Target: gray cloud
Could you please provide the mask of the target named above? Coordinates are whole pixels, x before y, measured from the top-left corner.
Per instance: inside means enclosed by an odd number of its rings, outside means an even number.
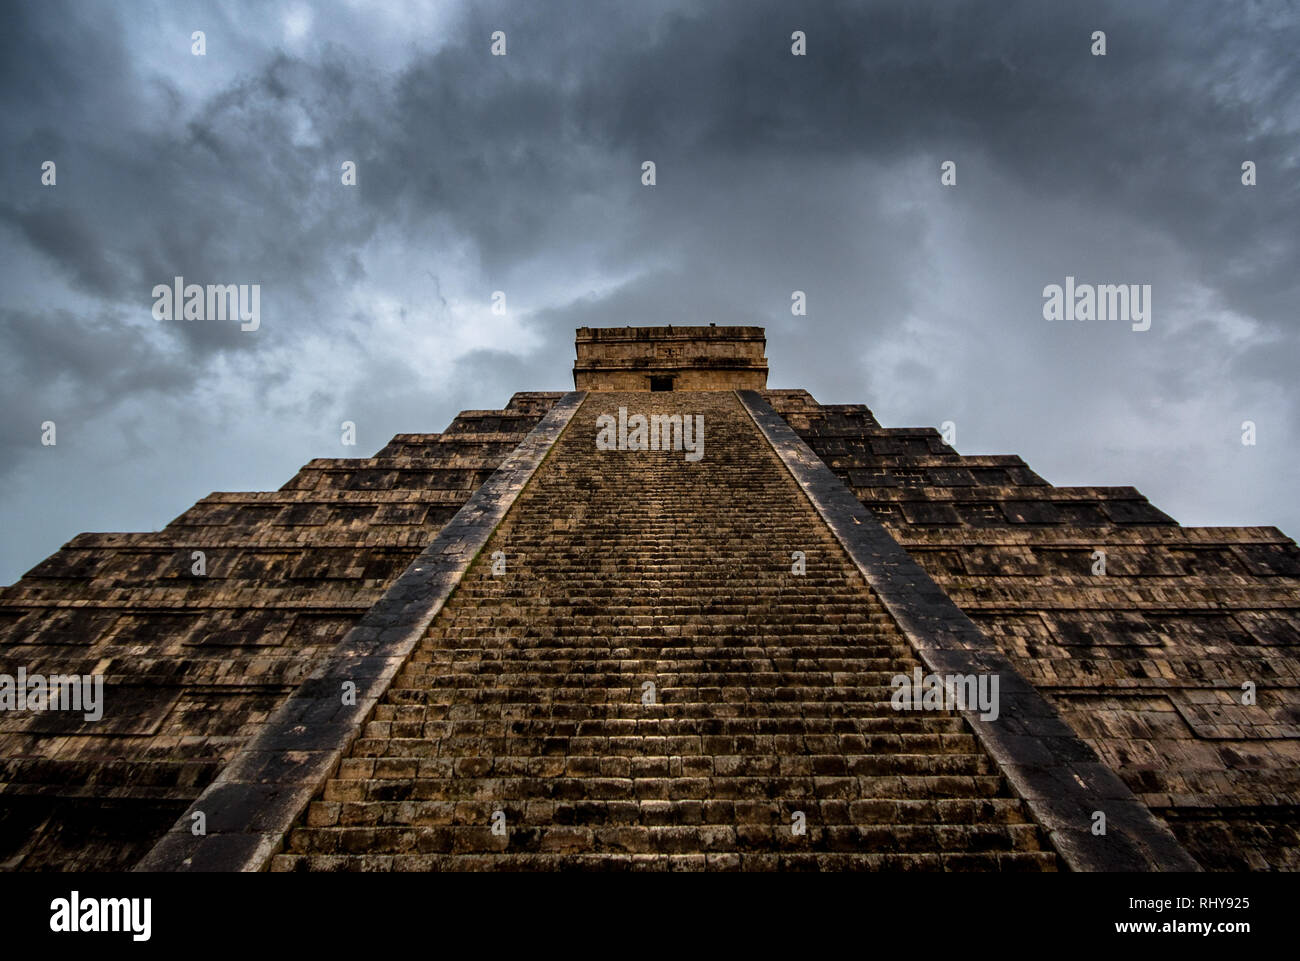
[[[1157,3],[727,3],[599,7],[576,1],[425,6],[257,4],[13,5],[0,38],[0,126],[11,149],[0,160],[1,344],[7,376],[0,475],[14,480],[0,580],[10,580],[79,529],[86,510],[45,505],[43,525],[23,521],[51,490],[83,506],[99,499],[98,529],[161,526],[160,505],[180,508],[216,485],[276,488],[303,459],[336,452],[338,420],[356,419],[364,445],[375,450],[396,430],[440,430],[460,407],[502,406],[513,389],[567,388],[576,326],[744,322],[768,327],[773,385],[807,387],[824,401],[869,403],[886,423],[959,421],[959,448],[1018,451],[1056,483],[1134,483],[1186,523],[1300,523],[1289,491],[1300,434],[1297,339],[1300,89],[1300,18],[1290,4]],[[1070,274],[1096,282],[1153,283],[1157,312],[1152,331],[1042,321],[1041,288]],[[178,274],[195,283],[262,283],[263,330],[247,336],[234,324],[152,322],[150,289]],[[51,409],[67,422],[70,450],[58,461],[33,442]],[[1248,416],[1261,422],[1261,443],[1244,458],[1234,430]],[[509,294],[510,318],[493,318],[486,303],[497,288]],[[509,56],[487,55],[492,30],[508,31]],[[810,316],[789,315],[791,290],[808,291]],[[958,187],[939,187],[938,164],[957,161]],[[809,56],[789,56],[791,30],[807,31]],[[44,159],[59,162],[58,187],[38,185]],[[208,56],[189,55],[190,30],[207,31]],[[1259,187],[1239,185],[1243,159],[1258,163]],[[1094,29],[1107,30],[1108,56],[1087,54]],[[342,160],[358,163],[358,187],[339,185]],[[638,183],[644,159],[659,164],[653,191]]]

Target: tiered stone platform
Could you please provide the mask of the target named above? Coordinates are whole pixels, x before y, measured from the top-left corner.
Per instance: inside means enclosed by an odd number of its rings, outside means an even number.
[[[0,868],[12,870],[471,870],[581,869],[1259,870],[1300,868],[1300,550],[1275,528],[1184,529],[1130,487],[1054,488],[1014,456],[960,456],[931,429],[884,429],[864,406],[821,405],[803,390],[767,391],[762,328],[669,327],[579,331],[576,393],[518,393],[504,410],[463,412],[443,434],[400,434],[373,458],[313,460],[276,493],[213,493],[156,534],[81,534],[0,594],[0,673],[102,674],[107,682],[103,720],[53,712],[0,713]],[[997,722],[959,711],[894,711],[890,678],[948,665],[999,671],[1006,702]],[[628,412],[704,416],[704,453],[598,449],[597,417]],[[1110,812],[1110,834],[1090,832],[1093,809]],[[192,833],[193,813],[203,812],[207,834]]]

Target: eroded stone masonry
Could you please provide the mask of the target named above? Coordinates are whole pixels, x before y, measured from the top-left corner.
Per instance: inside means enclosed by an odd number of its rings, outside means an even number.
[[[11,870],[484,870],[559,869],[1288,870],[1300,867],[1300,550],[1275,528],[1182,528],[1131,488],[1056,488],[1014,456],[960,456],[931,429],[883,429],[865,406],[820,405],[804,390],[769,390],[761,327],[580,329],[572,392],[518,393],[503,410],[462,412],[443,434],[399,435],[373,458],[313,460],[277,492],[211,494],[156,534],[81,534],[0,594],[0,674],[103,676],[102,719],[66,711],[0,710],[0,865]],[[997,716],[948,700],[929,709],[897,710],[898,677],[997,675]],[[596,443],[603,424],[636,429],[635,414],[659,426],[702,424],[702,457],[691,460],[689,444]]]

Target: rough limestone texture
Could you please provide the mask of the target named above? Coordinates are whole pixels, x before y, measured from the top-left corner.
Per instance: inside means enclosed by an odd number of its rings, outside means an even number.
[[[399,434],[375,458],[315,459],[277,492],[213,493],[156,533],[81,534],[0,594],[0,673],[104,674],[106,711],[97,723],[66,712],[0,713],[0,867],[13,870],[107,870],[128,868],[150,848],[243,744],[339,641],[561,397],[560,393],[522,393],[503,411],[463,411],[443,434]],[[194,551],[203,551],[207,573],[196,576]]]
[[[1061,718],[1059,713],[980,629],[953,602],[756,391],[736,392],[760,429],[901,630],[929,673],[942,677],[997,677],[999,684],[997,717],[977,706],[964,707],[963,715],[1019,796],[1025,799],[1036,820],[1050,832],[1051,842],[1072,869],[1090,871],[1195,871],[1200,868],[1172,834]],[[1098,817],[1105,818],[1105,831],[1098,830]]]
[[[1131,487],[1053,487],[1014,456],[961,456],[931,428],[886,429],[861,405],[820,405],[804,390],[763,391],[764,397],[1018,668],[1208,870],[1300,869],[1300,549],[1276,528],[1181,528]],[[1242,704],[1246,681],[1257,688],[1255,704]]]
[[[575,389],[586,391],[698,390],[764,389],[769,369],[764,355],[765,333],[761,327],[695,327],[609,328],[578,328],[576,343],[576,359],[573,371]]]
[[[394,671],[392,686],[319,735],[348,743],[317,779],[303,817],[272,790],[209,813],[219,830],[260,836],[256,851],[226,851],[206,864],[268,864],[275,870],[401,868],[798,868],[1043,869],[1096,866],[1058,826],[1067,794],[1026,773],[1025,756],[1088,764],[1094,753],[1129,793],[1121,836],[1170,867],[1185,853],[1209,871],[1300,868],[1300,550],[1275,528],[1182,528],[1131,488],[1053,488],[1014,456],[959,456],[931,429],[884,429],[862,405],[821,405],[804,390],[767,391],[762,328],[662,327],[579,331],[575,383],[591,394],[519,495],[496,531]],[[427,588],[400,579],[564,395],[517,393],[505,410],[463,412],[443,434],[400,434],[374,458],[313,460],[278,492],[212,494],[157,533],[80,535],[0,594],[0,673],[100,673],[107,679],[106,715],[96,723],[68,713],[0,712],[0,870],[124,869],[138,864],[214,782],[256,784],[259,771],[232,762],[327,664],[359,621]],[[982,636],[961,636],[988,664],[1011,662],[1020,702],[1049,704],[1052,728],[1007,745],[958,712],[894,712],[889,703],[891,676],[948,656],[953,606]],[[691,463],[682,451],[596,450],[596,416],[618,410],[705,415],[704,459]],[[733,390],[756,390],[844,486],[819,485],[832,513],[813,507]],[[906,565],[873,532],[865,565],[846,554],[847,490],[911,557]],[[292,770],[316,728],[305,722],[271,743],[266,769]],[[948,615],[906,606],[909,593],[937,602]],[[259,831],[289,812],[291,831]],[[792,572],[793,551],[806,553],[806,573]],[[1097,765],[1085,782],[1104,785],[1109,775]]]
[[[890,707],[890,678],[918,665],[905,640],[731,393],[591,394],[403,669],[351,751],[273,864],[274,870],[623,869],[1054,869],[1057,856],[960,717],[952,712],[897,712]],[[692,464],[681,451],[597,450],[597,417],[623,406],[634,412],[704,416],[706,456]],[[806,556],[806,574],[791,570],[796,549]],[[504,573],[490,559],[498,550],[505,556]]]
[[[136,866],[136,871],[260,871],[283,845],[285,835],[338,764],[417,643],[567,425],[585,395],[577,391],[559,400],[531,433],[477,491],[299,687],[238,750],[218,776]],[[193,830],[198,820],[205,824],[202,832]]]

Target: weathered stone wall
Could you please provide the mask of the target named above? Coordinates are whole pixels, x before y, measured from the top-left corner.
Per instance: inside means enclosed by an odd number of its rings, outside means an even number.
[[[507,410],[462,412],[443,434],[399,434],[374,458],[314,459],[279,491],[212,493],[158,532],[79,535],[0,594],[0,674],[100,674],[104,676],[104,716],[92,722],[76,712],[0,712],[0,870],[107,870],[127,868],[160,837],[265,720],[373,604],[556,402],[561,393],[516,394]],[[194,574],[194,551],[206,555],[206,573]]]
[[[404,666],[363,731],[272,866],[276,870],[847,870],[880,869],[1050,870],[1059,866],[1055,850],[958,714],[949,711],[897,712],[890,707],[890,676],[919,666],[908,644],[731,392],[590,395]],[[678,451],[597,450],[597,418],[621,405],[641,413],[704,417],[704,459],[691,463]],[[791,549],[806,552],[806,572],[791,573]],[[507,566],[494,574],[492,555],[499,551]]]
[[[973,621],[987,634],[1208,870],[1300,870],[1300,549],[1276,528],[1186,528],[1158,510],[1132,487],[1053,487],[1016,456],[960,456],[931,428],[884,429],[863,405],[820,405],[805,391],[768,391],[763,395]],[[1246,681],[1256,686],[1255,703],[1242,703]]]
[[[578,329],[576,342],[577,356],[574,368],[575,387],[580,390],[612,390],[629,391],[650,390],[652,377],[671,377],[673,390],[763,389],[766,385],[767,363],[764,353],[765,337],[762,327],[655,327],[641,328]]]
[[[566,441],[500,529],[514,546],[509,578],[492,577],[481,557],[373,719],[278,866],[402,866],[412,829],[437,840],[417,866],[488,866],[499,842],[479,822],[489,789],[509,782],[521,866],[555,867],[609,861],[674,866],[1036,866],[1056,863],[994,764],[957,717],[930,720],[871,714],[882,674],[910,656],[872,591],[833,564],[790,582],[768,563],[805,539],[824,563],[840,550],[805,503],[782,494],[769,469],[775,462],[728,395],[591,395],[580,424],[590,435],[596,410],[690,404],[709,413],[706,462],[662,454],[648,472],[624,454],[600,458],[585,436]],[[464,411],[444,434],[399,435],[373,459],[315,459],[278,492],[212,494],[157,533],[80,535],[0,595],[0,673],[104,674],[108,687],[103,721],[47,712],[0,713],[0,869],[110,869],[131,866],[207,786],[562,396],[518,393],[505,411]],[[931,429],[884,429],[862,405],[820,405],[805,391],[765,391],[762,396],[1206,869],[1300,869],[1300,549],[1274,528],[1184,529],[1130,487],[1052,487],[1015,456],[959,456]],[[650,376],[672,376],[674,391],[763,387],[767,369],[762,328],[580,329],[574,379],[583,390],[648,389]],[[790,790],[818,812],[817,850],[771,848],[787,824]],[[643,717],[631,680],[660,677],[661,716]],[[207,573],[192,574],[192,551],[206,551]],[[1242,683],[1256,684],[1256,700],[1244,703]]]

